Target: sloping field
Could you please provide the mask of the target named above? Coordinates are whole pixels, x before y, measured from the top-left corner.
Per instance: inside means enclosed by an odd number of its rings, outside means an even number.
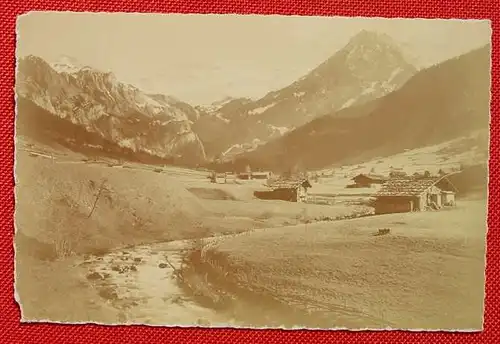
[[[158,240],[177,239],[196,235],[201,226],[197,221],[203,214],[203,208],[196,197],[164,175],[134,170],[109,168],[97,165],[59,163],[40,157],[31,157],[19,152],[16,163],[16,226],[19,232],[43,243],[52,244],[57,251],[58,256],[73,253],[84,253]]]
[[[360,205],[352,206],[341,204],[331,206],[270,200],[234,201],[232,202],[217,200],[204,201],[205,208],[215,214],[250,218],[262,221],[276,223],[290,224],[305,223],[327,220],[333,220],[337,218],[356,215],[364,215],[373,212],[373,208]]]
[[[203,248],[197,269],[211,272],[210,280],[219,282],[220,287],[260,308],[259,317],[263,319],[271,313],[274,325],[287,326],[373,328],[480,329],[482,324],[486,219],[486,201],[462,201],[457,208],[439,212],[396,214],[316,224],[260,230],[210,242]],[[390,228],[388,235],[373,235],[383,228]],[[239,315],[243,320],[249,313],[243,309]],[[249,323],[259,325],[255,316]]]
[[[194,194],[198,197],[202,199],[215,200],[236,200],[234,196],[233,196],[229,193],[219,188],[207,188],[205,187],[199,188],[193,187],[195,188],[190,188],[187,190]]]
[[[416,172],[422,173],[427,170],[432,173],[436,173],[441,169],[445,170],[453,168],[458,168],[462,165],[473,165],[488,162],[488,145],[489,133],[488,129],[476,131],[467,136],[462,137],[439,144],[408,150],[404,152],[388,156],[371,159],[359,164],[341,166],[336,168],[319,170],[317,174],[327,176],[322,180],[326,185],[331,184],[341,186],[353,182],[349,179],[361,173],[374,173],[387,175],[393,170],[398,170],[403,171],[410,175]],[[328,175],[335,176],[335,178],[327,178]]]
[[[219,182],[217,183],[210,183],[206,175],[201,178],[196,179],[192,178],[189,180],[185,179],[181,181],[190,189],[204,189],[207,191],[211,190],[216,189],[220,190],[229,195],[232,199],[239,200],[251,200],[255,199],[254,191],[260,190],[264,190],[267,188],[264,185],[265,181],[255,180],[249,180],[251,181],[243,180],[241,181],[236,179],[230,180],[226,183]]]

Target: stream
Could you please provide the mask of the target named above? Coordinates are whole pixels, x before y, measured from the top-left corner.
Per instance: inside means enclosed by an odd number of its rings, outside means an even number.
[[[107,302],[120,311],[119,324],[138,324],[184,326],[214,326],[219,327],[238,326],[238,323],[227,315],[219,313],[214,310],[200,306],[184,292],[177,282],[174,273],[175,269],[180,269],[182,251],[188,247],[188,243],[183,241],[172,242],[144,245],[114,251],[102,256],[86,256],[77,263],[78,268],[82,269],[88,282],[97,290],[103,301]]]

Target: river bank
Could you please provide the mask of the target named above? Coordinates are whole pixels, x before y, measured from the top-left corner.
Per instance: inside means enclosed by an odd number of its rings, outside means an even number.
[[[233,318],[238,320],[237,327],[277,328],[328,328],[329,321],[319,314],[315,314],[294,307],[264,290],[256,288],[250,281],[246,280],[249,276],[244,272],[242,272],[240,281],[236,282],[232,279],[228,278],[228,274],[224,267],[228,265],[227,257],[218,254],[212,250],[205,250],[206,247],[198,246],[187,251],[183,257],[183,267],[178,276],[179,286],[200,305],[214,310],[221,314],[228,314]]]
[[[186,255],[184,278],[200,279],[198,284],[191,283],[192,292],[202,294],[196,299],[210,307],[233,311],[235,315],[245,326],[252,326],[366,329],[395,328],[412,329],[416,328],[478,330],[482,328],[482,318],[484,294],[484,272],[486,225],[486,200],[462,200],[457,208],[445,211],[385,215],[337,221],[259,230],[208,241],[203,245]],[[379,228],[390,229],[386,235],[379,235]]]

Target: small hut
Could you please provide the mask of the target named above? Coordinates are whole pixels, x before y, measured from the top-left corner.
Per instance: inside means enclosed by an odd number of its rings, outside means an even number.
[[[299,179],[297,180],[279,180],[269,185],[270,191],[258,191],[254,192],[254,196],[260,199],[271,200],[283,200],[291,202],[307,202],[308,189],[312,187],[308,179]]]
[[[388,178],[384,176],[371,173],[369,174],[360,174],[351,179],[354,181],[356,187],[362,188],[366,188],[370,187],[375,184],[379,185],[384,183]]]
[[[262,179],[266,180],[272,177],[273,176],[272,172],[266,171],[255,171],[257,172],[252,172],[251,179]]]

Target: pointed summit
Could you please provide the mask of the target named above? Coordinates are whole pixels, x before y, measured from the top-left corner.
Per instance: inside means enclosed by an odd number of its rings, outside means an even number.
[[[349,44],[356,45],[368,45],[379,44],[383,43],[389,45],[397,46],[396,42],[387,34],[374,31],[370,31],[364,29],[359,32],[350,39]]]
[[[368,55],[376,55],[378,56],[365,56],[371,58],[382,57],[377,55],[390,53],[390,54],[397,55],[404,59],[401,47],[389,35],[382,33],[365,30],[361,30],[357,35],[353,36],[343,50],[345,52],[349,55],[355,55],[359,54]]]
[[[351,72],[353,76],[373,82],[377,82],[385,80],[392,84],[394,78],[403,71],[407,71],[407,74],[414,74],[417,68],[411,64],[403,52],[403,49],[389,35],[382,33],[365,30],[361,30],[357,35],[353,36],[346,46],[341,50],[340,54],[344,56],[345,61],[344,63]],[[405,82],[409,75],[407,75],[396,84],[400,85]]]

